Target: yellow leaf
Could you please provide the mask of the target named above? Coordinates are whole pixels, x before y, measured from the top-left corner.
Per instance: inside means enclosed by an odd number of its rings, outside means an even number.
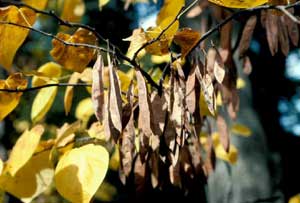
[[[169,47],[173,39],[173,38],[179,27],[179,23],[178,20],[168,28],[160,38],[159,40],[153,43],[145,48],[148,53],[155,55],[164,55],[168,53],[169,51]],[[150,41],[157,38],[163,30],[167,28],[171,23],[174,19],[171,17],[167,17],[156,27],[147,29],[146,33],[146,37],[147,41]]]
[[[164,55],[160,56],[152,55],[151,58],[152,63],[157,64],[165,63],[169,63],[171,59],[169,54]]]
[[[133,32],[131,36],[125,39],[122,40],[125,41],[130,41],[130,45],[129,47],[126,55],[131,59],[132,59],[137,50],[144,45],[147,41],[145,33],[143,29],[142,28],[138,28],[138,29],[133,30]],[[139,59],[140,58],[146,53],[142,51],[141,51],[138,55]]]
[[[46,151],[37,154],[32,157],[13,177],[8,174],[2,174],[0,177],[0,188],[8,192],[18,198],[22,200],[23,202],[28,203],[32,201],[36,197],[46,190],[53,181],[54,171],[50,160],[49,159],[49,155],[50,151]]]
[[[74,90],[74,86],[68,86],[66,89],[64,99],[65,114],[68,115],[69,111],[70,112],[72,104]],[[70,84],[76,84],[80,78],[80,74],[76,72],[74,72],[71,76],[68,82]]]
[[[52,80],[56,81],[61,75],[61,69],[62,67],[58,64],[53,62],[49,62],[39,67],[36,74],[32,79],[32,87],[35,87],[45,85]]]
[[[48,1],[49,0],[22,0],[24,3],[35,8],[40,10],[44,10],[46,8]]]
[[[159,13],[156,21],[157,25],[161,24],[166,18],[175,19],[176,16],[185,4],[185,0],[175,0],[177,1],[171,0],[165,0],[164,3],[164,4]]]
[[[237,81],[237,89],[243,89],[246,85],[245,79],[244,81],[242,78],[238,78]]]
[[[247,126],[240,124],[236,124],[238,123],[234,124],[233,125],[231,129],[231,132],[235,134],[241,135],[247,137],[251,135],[252,134],[251,129],[250,130]]]
[[[66,69],[74,71],[81,73],[92,59],[96,50],[90,48],[81,46],[77,47],[71,46],[67,46],[57,40],[53,39],[52,42],[53,48],[50,53],[53,58]],[[60,33],[57,34],[57,37],[60,39],[70,43],[75,43],[95,45],[97,40],[95,35],[89,31],[81,28],[79,28],[72,36],[68,34]]]
[[[94,122],[91,126],[88,131],[89,136],[93,138],[96,138],[100,140],[104,140],[105,142],[106,138],[104,134],[104,127],[101,123],[100,125],[100,122]]]
[[[109,155],[105,148],[98,145],[89,144],[82,147],[73,149],[62,156],[57,165],[55,172],[55,184],[58,191],[63,197],[72,202],[81,203],[89,203],[96,191],[103,181],[107,171],[108,167],[109,159]]]
[[[85,68],[87,69],[83,69],[85,70],[81,73],[80,80],[88,84],[92,84],[92,69],[90,68]],[[91,94],[91,87],[86,87],[87,91]]]
[[[0,121],[4,119],[8,114],[16,108],[19,103],[22,93],[16,93],[0,92]],[[20,73],[16,73],[12,75],[11,75],[4,81],[5,80],[0,80],[0,89],[23,89],[27,87],[27,80],[23,79],[22,75]]]
[[[106,5],[108,3],[109,3],[110,0],[99,0],[98,6],[99,4],[99,9],[102,10],[102,7]]]
[[[74,133],[79,130],[81,126],[81,122],[79,121],[77,121],[71,124],[65,123],[61,128],[57,130],[57,135],[55,141],[55,146],[59,148],[64,146],[71,142],[75,138],[75,134]]]
[[[90,117],[94,114],[94,110],[91,98],[86,98],[82,100],[81,100],[77,106],[75,112],[75,117],[83,121],[88,121]]]
[[[30,159],[34,152],[37,147],[44,130],[43,126],[39,125],[37,125],[29,131],[27,130],[20,136],[13,148],[8,160],[6,164],[5,171],[10,173],[10,175],[14,176],[19,169],[24,166],[29,159]]]
[[[300,203],[300,194],[296,194],[298,195],[295,195],[289,199],[288,203]]]
[[[83,15],[85,11],[85,5],[83,0],[60,0],[58,5],[62,5],[63,3],[63,10],[62,8],[61,18],[64,20],[71,22],[80,22]]]
[[[235,164],[237,162],[238,156],[238,152],[237,148],[233,145],[231,144],[229,148],[229,152],[226,152],[220,141],[220,137],[218,133],[213,133],[213,139],[214,147],[216,155],[216,157],[232,164]]]
[[[268,0],[209,0],[209,2],[222,6],[226,7],[235,8],[250,8],[258,6],[268,2]]]
[[[8,70],[10,70],[15,54],[18,49],[22,44],[27,36],[30,30],[15,26],[3,24],[0,24],[0,38],[3,40],[0,40],[0,65],[1,65]],[[17,7],[13,6],[4,7],[0,8],[0,22],[10,22],[25,26],[32,26],[36,18],[36,14],[30,9],[26,8],[22,8],[18,9]]]
[[[49,87],[41,89],[36,96],[33,102],[31,112],[31,118],[34,123],[39,122],[46,114],[50,109],[53,103],[57,93],[58,87],[56,86],[51,86],[53,87]]]

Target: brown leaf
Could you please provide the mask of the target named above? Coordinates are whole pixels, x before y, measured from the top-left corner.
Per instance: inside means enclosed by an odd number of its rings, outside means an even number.
[[[93,105],[95,112],[96,117],[98,121],[103,122],[104,114],[104,93],[103,74],[103,66],[104,68],[103,60],[101,54],[98,54],[97,60],[96,61],[93,67],[92,75],[93,79],[92,86],[92,99]]]
[[[148,139],[145,139],[146,143],[143,143],[147,145],[147,141],[153,133],[152,130],[152,125],[153,115],[151,107],[150,99],[149,99],[147,86],[144,78],[142,74],[139,70],[136,70],[136,74],[138,89],[138,96],[139,112],[138,125],[139,129],[143,132],[143,134]]]
[[[215,153],[213,147],[213,142],[211,136],[208,136],[207,141],[206,157],[204,167],[204,171],[206,175],[207,176],[212,173],[215,167],[215,157],[216,159]]]
[[[167,98],[168,96],[166,92],[164,91],[160,97],[158,93],[158,92],[153,91],[151,95],[151,108],[154,109],[155,109],[155,113],[153,115],[153,121],[154,127],[153,131],[155,134],[156,135],[161,136],[163,132],[165,124],[166,117],[167,115],[168,105]]]
[[[192,48],[196,45],[200,38],[200,33],[189,28],[183,28],[174,35],[174,42],[181,47],[181,58],[183,58],[190,52]]]
[[[229,138],[229,132],[225,119],[220,115],[218,115],[217,118],[217,126],[220,136],[220,140],[223,147],[226,152],[229,152],[230,141]]]
[[[214,66],[216,61],[217,51],[215,48],[210,48],[207,53],[205,62],[206,69],[211,78],[214,79]]]
[[[279,16],[275,15],[272,14],[272,11],[268,10],[267,12],[266,21],[266,26],[267,38],[269,46],[270,51],[273,57],[278,50],[278,20]]]
[[[151,157],[149,161],[150,162],[149,164],[150,166],[149,165],[151,172],[151,183],[153,188],[156,188],[158,186],[159,182],[159,158],[158,151],[154,151],[156,152],[151,153]]]
[[[131,116],[127,125],[122,134],[120,142],[121,147],[120,148],[120,155],[121,167],[124,172],[124,174],[128,177],[131,171],[132,167],[133,160],[135,148],[135,129],[134,125],[133,114],[131,114]]]
[[[169,167],[169,172],[170,182],[175,186],[181,186],[181,182],[180,167],[180,162],[178,160],[179,156],[173,155],[171,152],[170,156],[171,154],[172,163]],[[179,149],[178,147],[175,153],[179,154]]]
[[[278,21],[278,29],[279,27],[278,32],[279,30],[278,35],[279,41],[281,50],[284,55],[287,56],[289,52],[290,47],[289,46],[289,39],[287,26],[285,26],[285,22],[283,22],[280,20],[284,18],[281,17]]]
[[[189,140],[187,141],[189,142],[188,149],[190,156],[190,158],[194,168],[197,175],[201,173],[202,173],[202,165],[204,164],[202,160],[201,149],[200,141],[199,140],[198,136],[191,136]]]
[[[189,11],[186,16],[188,18],[193,18],[199,15],[201,15],[204,10],[205,9],[207,8],[209,4],[207,0],[203,0],[205,1],[201,1],[195,6],[191,9]]]
[[[186,105],[190,113],[193,114],[196,112],[198,98],[196,95],[196,75],[196,66],[193,66],[192,69],[191,69],[186,82],[186,92],[185,99]]]
[[[216,110],[216,102],[214,90],[213,83],[211,78],[209,74],[205,74],[201,81],[201,89],[203,92],[205,100],[207,104],[209,110],[212,115],[214,115]]]
[[[252,72],[252,65],[249,57],[247,56],[246,55],[243,59],[243,72],[248,75]]]
[[[257,23],[257,17],[256,15],[252,15],[247,21],[243,30],[241,39],[239,43],[239,54],[240,56],[244,56],[244,55],[249,48],[250,46],[250,44],[254,30]]]
[[[284,15],[282,20],[287,27],[289,36],[293,45],[296,46],[298,46],[299,40],[299,31],[298,24],[296,23],[292,20],[286,15]],[[288,12],[294,13],[294,9],[292,8],[287,10],[290,11]]]
[[[137,157],[134,164],[134,180],[136,188],[136,191],[138,196],[141,195],[141,197],[143,192],[144,192],[146,180],[146,163],[143,163],[141,160],[140,156],[137,156]]]
[[[229,115],[231,119],[235,120],[237,117],[237,113],[239,109],[240,100],[239,97],[238,92],[235,88],[233,91],[232,89],[231,97],[231,101],[229,102],[227,110]]]
[[[222,84],[225,77],[225,66],[223,62],[223,60],[219,52],[217,50],[216,55],[216,62],[215,60],[213,71],[214,69],[214,75],[217,81],[221,84]]]

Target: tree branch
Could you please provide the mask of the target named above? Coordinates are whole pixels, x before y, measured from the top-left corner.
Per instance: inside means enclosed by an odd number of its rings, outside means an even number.
[[[83,83],[74,83],[76,84],[68,83],[55,83],[51,84],[48,84],[34,87],[23,89],[0,89],[0,92],[14,93],[18,93],[23,92],[21,93],[33,91],[49,87],[57,86],[58,87],[65,87],[69,86],[78,87],[80,86],[89,87],[91,86],[91,84]]]

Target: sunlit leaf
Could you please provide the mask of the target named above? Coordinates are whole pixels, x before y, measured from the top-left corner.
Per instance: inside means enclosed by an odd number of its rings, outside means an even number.
[[[133,30],[133,32],[131,36],[125,39],[122,40],[126,41],[130,41],[130,45],[129,47],[126,55],[130,58],[132,59],[132,58],[137,50],[144,44],[147,42],[146,36],[144,30],[142,28],[138,28],[138,29]],[[141,51],[138,56],[141,57],[144,55],[144,52]]]
[[[41,137],[44,131],[44,130],[43,126],[39,125],[37,125],[29,131],[27,130],[20,136],[13,148],[8,160],[6,164],[5,170],[13,176],[14,176],[19,169],[24,166],[29,159],[30,159],[39,143]]]
[[[83,0],[60,0],[59,2],[62,7],[61,18],[64,20],[71,22],[80,22],[83,15],[85,11],[85,5]]]
[[[55,170],[55,184],[58,191],[63,197],[72,202],[81,203],[89,203],[93,196],[104,179],[108,168],[109,159],[109,155],[105,148],[98,145],[89,144],[82,147],[73,149],[63,155],[59,161],[57,166]]]
[[[288,203],[300,203],[300,194],[297,194],[293,196],[289,199]]]
[[[29,29],[22,28],[15,26],[0,23],[0,38],[2,39],[0,42],[0,65],[1,65],[8,70],[10,70],[15,54],[18,49],[22,44],[29,33]],[[27,26],[31,27],[34,23],[36,18],[36,14],[30,9],[26,8],[22,8],[18,9],[17,7],[13,6],[6,7],[0,7],[0,22],[8,22],[16,23],[20,25]]]
[[[160,39],[145,48],[148,53],[155,55],[164,55],[168,53],[169,51],[169,47],[173,39],[173,38],[179,27],[179,23],[178,20],[168,28],[160,38]],[[171,17],[166,17],[157,27],[151,28],[149,28],[146,32],[146,37],[147,41],[150,41],[155,39],[159,36],[162,31],[168,27],[173,20],[173,18]]]
[[[55,99],[57,93],[58,87],[56,86],[51,86],[53,87],[49,87],[41,89],[36,96],[33,102],[31,112],[31,118],[34,123],[38,122],[42,119],[44,118],[44,117],[50,109]]]
[[[50,150],[38,153],[31,158],[13,177],[8,174],[2,174],[0,177],[0,188],[8,192],[18,198],[22,200],[22,202],[28,203],[32,201],[36,197],[48,189],[52,182],[53,181],[54,171],[52,164],[49,158]]]
[[[82,72],[86,67],[93,57],[96,50],[90,48],[81,46],[77,47],[72,46],[68,46],[57,40],[53,38],[52,42],[53,48],[50,53],[53,58],[66,69],[78,72]],[[62,33],[58,33],[57,36],[60,39],[70,43],[82,43],[86,44],[95,45],[97,41],[95,35],[91,32],[81,28],[80,28],[72,35]]]
[[[48,1],[49,0],[37,0],[39,1],[35,0],[22,0],[24,3],[35,8],[40,10],[44,10],[46,8]]]
[[[60,65],[53,62],[49,62],[39,67],[35,76],[33,76],[32,81],[32,87],[42,86],[47,84],[48,82],[52,81],[56,81],[61,75],[62,70],[60,69],[62,68]]]
[[[19,103],[22,93],[16,93],[0,92],[0,121],[4,119],[7,115],[15,109]],[[5,80],[0,80],[0,89],[23,89],[27,87],[27,80],[24,79],[21,74],[17,73],[16,73],[12,75],[11,75]]]
[[[64,99],[65,114],[68,115],[71,109],[73,98],[74,90],[74,86],[68,86],[66,89]],[[76,72],[74,72],[71,76],[68,82],[70,84],[76,84],[80,78],[80,74]]]
[[[75,123],[69,124],[65,123],[61,128],[57,130],[57,135],[55,141],[55,146],[58,147],[63,147],[67,144],[74,140],[75,136],[75,134],[74,133],[79,130],[81,126],[81,122],[80,121],[76,121]]]
[[[247,137],[251,135],[252,133],[251,129],[250,129],[246,126],[241,124],[235,123],[237,124],[233,124],[231,128],[231,132],[235,134],[240,135]]]
[[[98,122],[94,122],[90,127],[88,130],[88,133],[90,137],[99,139],[100,140],[106,140],[106,138],[104,134],[104,129],[103,125]]]
[[[250,8],[258,6],[268,2],[268,0],[208,0],[209,2],[222,6],[232,8]]]

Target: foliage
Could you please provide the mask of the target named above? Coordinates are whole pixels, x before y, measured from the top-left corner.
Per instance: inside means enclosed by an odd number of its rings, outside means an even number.
[[[289,52],[290,44],[297,47],[299,40],[298,22],[293,13],[293,7],[300,6],[299,2],[270,0],[201,0],[185,6],[185,1],[166,0],[157,17],[156,26],[144,30],[140,28],[133,30],[132,35],[124,40],[130,42],[127,54],[123,54],[119,48],[104,38],[91,27],[80,23],[85,9],[84,1],[58,0],[59,15],[47,11],[50,2],[25,0],[22,2],[4,1],[5,7],[0,7],[0,65],[7,71],[8,77],[0,81],[0,121],[8,119],[28,91],[38,90],[31,105],[31,121],[29,126],[17,140],[5,162],[0,159],[0,188],[25,202],[30,202],[53,185],[54,180],[56,190],[66,199],[72,202],[90,202],[105,178],[108,168],[119,171],[120,179],[124,184],[128,184],[132,174],[137,192],[144,190],[149,181],[153,188],[163,187],[164,183],[169,182],[188,191],[193,186],[183,179],[193,179],[197,176],[206,178],[214,168],[215,157],[234,165],[238,159],[238,149],[230,143],[230,134],[236,134],[246,137],[251,135],[251,130],[245,126],[235,122],[239,107],[238,89],[246,85],[238,76],[233,57],[232,40],[233,20],[242,15],[247,19],[238,45],[240,59],[244,64],[244,72],[248,74],[251,64],[247,55],[253,32],[259,20],[258,11],[262,25],[265,29],[270,51],[273,55],[280,50],[285,56]],[[36,70],[17,70],[13,62],[16,54],[30,32],[36,32],[43,36],[52,38],[52,49],[48,50],[53,59]],[[78,120],[70,124],[61,122],[52,132],[46,120],[62,86],[67,86],[64,96],[64,107],[66,116],[74,116]],[[188,28],[180,28],[180,20],[183,15],[198,16],[206,8],[212,9],[211,18],[217,25],[208,30],[208,20],[202,16],[202,32]],[[51,17],[63,26],[56,35],[37,29],[34,24],[44,15]],[[81,93],[75,89],[79,86],[85,86],[89,96],[78,102],[72,98]],[[145,59],[150,57],[158,57],[159,63],[152,61],[153,69],[147,70],[143,67]],[[208,42],[208,37],[219,30],[219,36],[213,39],[218,45]],[[99,1],[99,13],[110,1]],[[243,9],[233,13],[219,6]],[[162,62],[166,64],[164,71],[153,67]],[[133,1],[127,0],[123,3],[126,10]],[[167,171],[168,176],[161,175],[161,171]],[[95,63],[92,68],[88,67],[91,63]],[[122,67],[131,69],[126,72]]]

